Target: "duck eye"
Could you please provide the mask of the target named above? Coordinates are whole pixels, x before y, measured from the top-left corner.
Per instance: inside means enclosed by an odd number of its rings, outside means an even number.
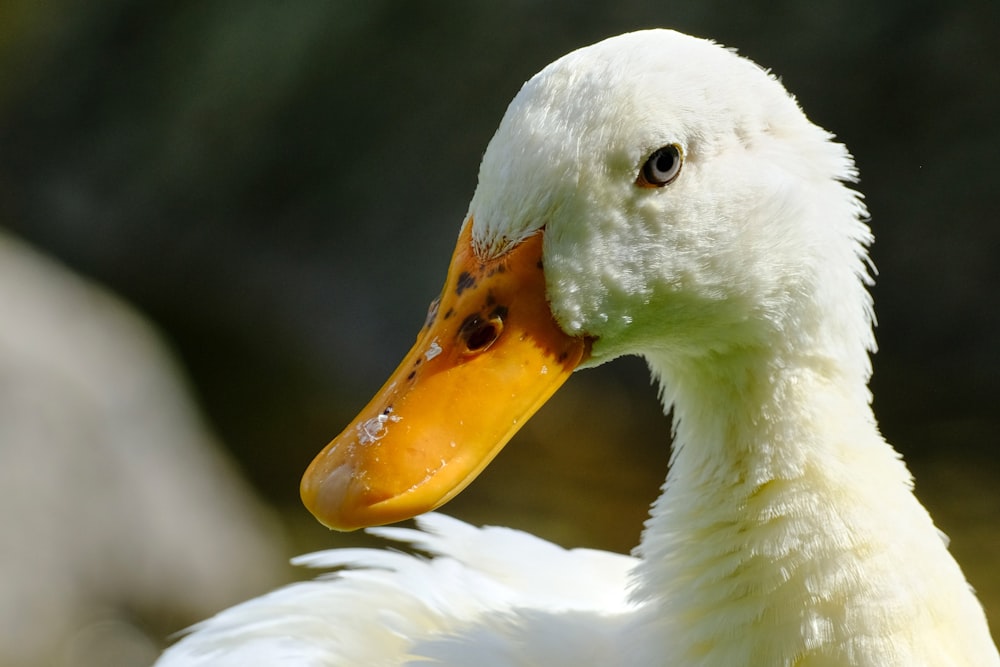
[[[683,161],[680,149],[677,145],[671,144],[658,149],[652,153],[643,165],[636,181],[637,185],[649,188],[657,188],[668,184],[675,180],[679,173]]]

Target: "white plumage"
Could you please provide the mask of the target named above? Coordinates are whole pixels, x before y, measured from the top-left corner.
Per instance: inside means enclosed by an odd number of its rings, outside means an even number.
[[[674,416],[674,449],[670,471],[633,558],[589,551],[567,551],[510,529],[477,529],[436,514],[418,520],[422,531],[384,528],[375,532],[430,553],[431,560],[378,550],[337,550],[304,557],[300,563],[339,570],[314,582],[297,584],[231,609],[201,625],[166,654],[162,664],[439,665],[1000,665],[981,607],[924,508],[914,499],[909,471],[877,430],[867,389],[873,340],[865,211],[858,195],[843,184],[856,178],[848,151],[808,121],[778,82],[754,64],[712,43],[665,30],[619,36],[567,55],[532,78],[513,100],[484,156],[465,231],[481,263],[501,259],[541,233],[545,294],[552,316],[564,334],[590,341],[585,366],[631,353],[645,357]],[[409,425],[413,417],[390,407],[381,412],[374,438],[347,446],[360,451]],[[648,164],[664,148],[676,156],[681,170],[663,180]],[[311,491],[321,504],[348,488],[342,467],[332,466],[337,483]],[[476,347],[488,348],[499,326],[475,331]]]

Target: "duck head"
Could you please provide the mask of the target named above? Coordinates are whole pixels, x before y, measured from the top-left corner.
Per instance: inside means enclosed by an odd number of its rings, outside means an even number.
[[[856,373],[868,373],[866,349],[873,345],[864,248],[870,237],[859,198],[843,184],[856,175],[848,152],[807,119],[779,82],[756,64],[710,42],[662,29],[618,36],[562,57],[527,82],[511,103],[483,157],[478,182],[440,298],[433,303],[416,343],[388,382],[356,419],[316,457],[301,481],[303,502],[325,525],[342,530],[397,521],[438,507],[466,486],[574,369],[628,354],[654,356],[680,368],[741,351],[782,347],[788,353],[859,359]]]

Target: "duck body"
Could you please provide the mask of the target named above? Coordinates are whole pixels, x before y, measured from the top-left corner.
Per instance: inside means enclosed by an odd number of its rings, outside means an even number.
[[[164,664],[258,664],[373,665],[817,665],[1000,665],[982,609],[926,510],[916,500],[905,464],[877,430],[867,386],[874,343],[867,246],[871,239],[860,197],[848,187],[856,173],[848,152],[808,120],[777,81],[754,64],[710,42],[663,30],[621,35],[567,55],[524,84],[486,151],[454,263],[470,252],[483,273],[455,272],[412,355],[358,421],[317,458],[303,484],[303,498],[320,519],[339,528],[395,520],[397,495],[411,514],[440,505],[456,491],[422,492],[457,467],[458,489],[483,466],[445,458],[391,492],[355,460],[410,430],[411,414],[396,385],[408,383],[437,343],[456,299],[469,285],[519,270],[495,263],[537,245],[546,307],[567,346],[554,357],[583,367],[628,354],[643,355],[660,386],[664,408],[674,412],[671,468],[633,557],[563,549],[512,530],[474,528],[434,513],[417,520],[422,530],[380,528],[375,531],[429,553],[431,560],[378,550],[334,550],[302,560],[337,572],[237,606],[202,624],[164,655]],[[516,308],[491,288],[489,301],[501,304],[479,319],[465,319],[458,335],[467,345],[458,365],[474,369],[473,356],[501,349]],[[547,360],[537,375],[550,378],[562,371]]]

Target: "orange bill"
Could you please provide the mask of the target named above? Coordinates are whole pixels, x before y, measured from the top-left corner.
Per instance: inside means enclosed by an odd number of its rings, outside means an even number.
[[[565,335],[553,320],[546,298],[541,260],[543,232],[538,232],[496,259],[480,260],[471,244],[471,218],[460,234],[441,297],[433,303],[416,343],[390,378],[354,421],[313,460],[301,482],[301,496],[307,508],[325,525],[342,531],[403,520],[443,505],[475,478],[530,416],[558,389],[589,351],[588,340]]]

